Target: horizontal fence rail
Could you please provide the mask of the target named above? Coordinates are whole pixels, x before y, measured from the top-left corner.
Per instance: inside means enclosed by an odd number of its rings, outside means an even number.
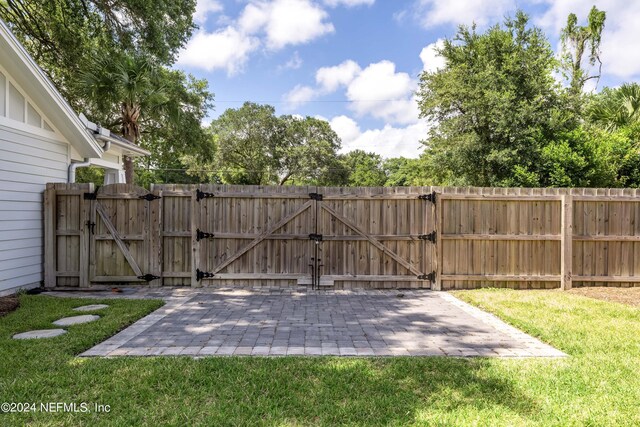
[[[194,185],[153,185],[150,191],[135,186],[119,184],[96,189],[92,184],[49,184],[45,192],[45,286],[61,288],[82,288],[126,282],[152,286],[211,286],[249,284],[306,285],[334,287],[420,287],[438,290],[507,287],[522,289],[551,288],[569,289],[575,286],[640,286],[640,196],[635,189],[548,189],[425,187],[364,188]]]

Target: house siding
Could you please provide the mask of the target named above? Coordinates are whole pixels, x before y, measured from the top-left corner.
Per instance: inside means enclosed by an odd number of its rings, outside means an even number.
[[[69,153],[69,145],[54,138],[47,138],[39,133],[31,133],[25,130],[12,128],[5,120],[0,125],[0,295],[15,288],[39,285],[43,278],[43,192],[48,182],[66,182]]]

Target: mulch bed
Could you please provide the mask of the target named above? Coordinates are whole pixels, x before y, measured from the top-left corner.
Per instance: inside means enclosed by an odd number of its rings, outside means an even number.
[[[18,297],[14,296],[7,296],[3,297],[0,297],[0,317],[5,315],[17,309],[19,305]]]
[[[584,287],[580,288],[573,288],[568,292],[588,297],[607,301],[614,302],[640,307],[640,287],[627,288],[613,287]]]

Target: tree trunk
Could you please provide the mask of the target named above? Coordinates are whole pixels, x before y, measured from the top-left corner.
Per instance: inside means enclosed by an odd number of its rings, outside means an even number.
[[[123,156],[123,162],[125,173],[125,182],[128,184],[133,184],[134,182],[134,176],[133,161],[131,157],[127,156]]]
[[[134,166],[132,157],[128,156],[123,156],[123,162],[125,173],[125,180],[127,184],[134,184]],[[136,136],[130,132],[128,135],[124,135],[127,140],[134,144],[136,143]]]

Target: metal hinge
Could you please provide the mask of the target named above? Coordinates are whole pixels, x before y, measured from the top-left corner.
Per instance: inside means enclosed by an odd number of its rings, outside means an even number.
[[[418,238],[418,239],[422,240],[426,240],[432,242],[432,243],[436,243],[436,239],[437,239],[436,235],[437,235],[436,231],[432,231],[431,233],[419,235]]]
[[[204,239],[211,238],[215,237],[213,233],[204,232],[199,229],[197,229],[196,234],[196,240],[199,241]]]
[[[196,277],[197,281],[200,281],[205,278],[212,278],[216,275],[213,273],[205,272],[198,269],[196,269]]]
[[[417,276],[418,279],[421,280],[427,280],[431,282],[435,282],[436,275],[435,271],[430,273]]]
[[[436,192],[432,192],[431,194],[427,194],[419,195],[417,199],[429,201],[435,204],[436,202]]]
[[[151,193],[149,193],[143,196],[139,196],[139,199],[143,199],[149,201],[151,201],[162,198],[160,197],[162,196],[158,196]]]
[[[309,193],[309,196],[312,200],[321,201],[323,200],[323,195],[319,193]]]
[[[210,193],[201,191],[202,190],[197,189],[196,192],[196,199],[198,202],[203,199],[215,197],[214,193]]]
[[[148,282],[156,279],[160,279],[161,277],[153,275],[153,274],[148,273],[142,276],[137,276],[138,279],[144,280]]]
[[[315,242],[319,242],[323,241],[323,236],[322,234],[318,234],[312,233],[313,234],[309,234],[309,239],[315,241]]]

